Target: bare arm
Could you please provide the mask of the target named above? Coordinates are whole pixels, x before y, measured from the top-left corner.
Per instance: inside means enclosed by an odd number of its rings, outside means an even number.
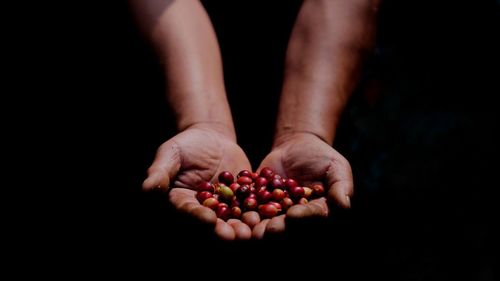
[[[143,185],[143,189],[148,190],[159,188],[165,190],[175,186],[169,193],[169,200],[178,211],[189,214],[200,222],[213,226],[215,234],[224,240],[243,239],[251,238],[251,228],[236,218],[227,222],[217,217],[214,211],[200,204],[195,197],[195,189],[201,181],[211,181],[222,171],[230,171],[234,173],[244,169],[251,170],[250,164],[243,150],[237,145],[234,127],[225,92],[220,54],[214,31],[206,13],[198,0],[131,0],[132,7],[145,34],[152,42],[164,66],[167,99],[175,115],[179,133],[161,145],[152,164],[148,170],[148,176]],[[254,212],[253,217],[258,221],[258,214]]]
[[[235,139],[235,131],[225,92],[219,47],[209,18],[201,4],[198,0],[131,0],[131,4],[144,33],[150,38],[165,68],[165,78],[167,86],[167,97],[170,105],[175,114],[178,128],[181,132],[192,125],[200,125],[213,127],[232,139]]]
[[[276,233],[283,232],[286,226],[285,219],[291,222],[295,219],[302,219],[314,217],[325,217],[329,215],[329,202],[344,208],[349,208],[354,185],[350,164],[343,156],[332,148],[337,124],[348,99],[356,84],[364,56],[370,49],[374,39],[376,8],[379,1],[369,0],[305,0],[299,12],[289,43],[286,59],[284,80],[274,142],[272,150],[261,163],[260,167],[271,167],[279,173],[298,180],[306,185],[319,182],[325,184],[328,192],[325,197],[312,200],[306,205],[296,205],[291,207],[286,214],[262,221],[253,228],[253,237],[262,238],[267,233]]]
[[[367,0],[306,0],[301,8],[292,33],[286,57],[286,66],[275,139],[277,144],[286,139],[289,134],[304,132],[314,134],[331,145],[335,135],[335,130],[344,107],[356,84],[363,57],[371,47],[374,39],[376,7],[379,1]]]

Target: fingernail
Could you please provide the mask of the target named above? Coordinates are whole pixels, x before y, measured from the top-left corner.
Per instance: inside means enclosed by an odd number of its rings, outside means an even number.
[[[348,196],[346,196],[346,200],[345,201],[347,209],[348,208],[352,207],[351,206],[350,197]]]

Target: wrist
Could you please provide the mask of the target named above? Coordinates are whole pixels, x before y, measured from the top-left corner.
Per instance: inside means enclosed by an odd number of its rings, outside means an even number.
[[[180,131],[184,131],[190,129],[199,129],[212,132],[222,136],[236,143],[236,135],[234,127],[232,123],[213,121],[201,121],[199,122],[194,122],[181,128],[180,127]]]
[[[325,139],[325,137],[312,131],[302,130],[287,129],[285,130],[278,130],[276,134],[275,135],[273,143],[273,149],[277,147],[283,146],[290,142],[293,142],[298,139],[309,138],[313,138],[319,140],[328,144],[328,145],[332,145],[333,141],[333,139],[331,142]]]

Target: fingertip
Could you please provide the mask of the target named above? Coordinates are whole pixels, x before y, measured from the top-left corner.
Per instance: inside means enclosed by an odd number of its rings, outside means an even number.
[[[201,222],[204,224],[211,225],[215,225],[217,221],[217,217],[214,211],[206,207],[202,206],[197,206],[191,210],[191,214]]]
[[[151,175],[153,176],[150,176],[143,181],[142,188],[143,191],[162,190],[165,191],[168,189],[168,179],[166,182],[162,183],[162,181],[160,177],[156,175]]]
[[[337,188],[331,188],[328,193],[328,200],[340,207],[345,209],[349,209],[351,207],[350,196]]]
[[[245,212],[242,216],[242,221],[246,224],[252,229],[253,229],[255,225],[257,225],[260,221],[260,217],[258,213],[254,211],[248,211],[250,212]]]
[[[229,241],[235,239],[235,232],[233,228],[228,224],[221,219],[217,218],[215,229],[214,228],[215,233],[220,239]]]
[[[264,238],[264,236],[267,224],[270,220],[268,219],[264,219],[256,225],[255,226],[253,229],[252,233],[252,237],[255,239],[260,240]]]
[[[236,219],[231,219],[226,222],[232,227],[233,227],[235,234],[235,239],[240,240],[248,240],[252,237],[252,232],[249,226]]]
[[[290,208],[287,212],[287,217],[291,219],[299,219],[304,217],[308,215],[309,208],[304,205],[295,205],[291,207]]]
[[[271,234],[279,234],[284,232],[285,230],[285,215],[281,215],[271,219],[268,223],[266,227],[266,232],[270,233]]]

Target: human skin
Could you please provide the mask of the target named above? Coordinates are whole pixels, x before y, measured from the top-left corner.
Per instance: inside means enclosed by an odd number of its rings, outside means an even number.
[[[131,0],[131,4],[143,33],[150,39],[164,67],[167,100],[175,116],[178,134],[161,145],[151,166],[148,170],[148,176],[142,185],[144,190],[160,189],[165,190],[173,187],[169,192],[169,200],[176,209],[186,213],[203,223],[213,226],[215,234],[222,239],[229,240],[239,239],[243,240],[252,238],[250,226],[260,221],[256,212],[251,212],[245,216],[247,224],[235,219],[224,221],[217,218],[214,211],[201,205],[195,198],[195,188],[202,181],[213,181],[221,171],[229,171],[234,174],[243,169],[251,170],[251,165],[242,149],[237,144],[234,126],[225,91],[219,47],[209,17],[198,0]]]
[[[357,83],[363,60],[372,48],[376,25],[376,17],[379,1],[367,0],[305,0],[301,7],[292,32],[287,51],[283,84],[273,146],[271,151],[264,159],[259,168],[270,167],[280,174],[297,180],[305,185],[317,182],[324,182],[327,192],[326,196],[309,202],[309,204],[292,206],[285,215],[281,215],[268,220],[263,220],[253,228],[253,238],[260,239],[269,233],[280,233],[285,231],[287,221],[317,217],[328,217],[331,204],[335,204],[342,208],[350,208],[350,198],[353,193],[353,178],[349,162],[332,147],[337,126],[343,110]]]

